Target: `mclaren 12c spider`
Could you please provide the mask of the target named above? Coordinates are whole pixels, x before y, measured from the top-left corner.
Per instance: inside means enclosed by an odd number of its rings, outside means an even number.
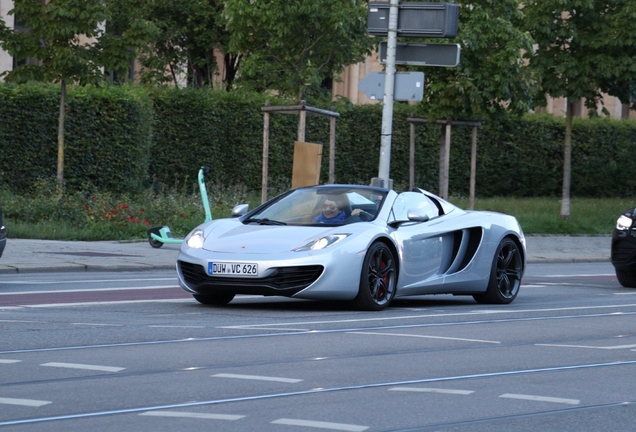
[[[419,189],[400,193],[384,188],[354,185],[321,185],[295,189],[279,195],[249,212],[246,204],[234,207],[231,218],[214,220],[198,226],[186,237],[177,259],[177,271],[181,287],[201,303],[209,305],[226,305],[238,294],[281,296],[303,299],[349,301],[355,309],[376,311],[385,309],[395,297],[437,294],[470,295],[479,303],[508,304],[517,297],[526,263],[525,236],[514,216],[484,211],[465,211],[429,192]]]

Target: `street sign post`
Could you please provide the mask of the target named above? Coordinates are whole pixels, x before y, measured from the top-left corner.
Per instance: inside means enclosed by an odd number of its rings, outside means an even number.
[[[424,72],[396,72],[395,77],[394,94],[393,99],[397,101],[409,101],[416,102],[423,100],[424,84]],[[358,85],[358,89],[364,93],[369,99],[376,100],[383,100],[384,94],[386,73],[382,72],[373,72],[365,77]]]
[[[458,25],[459,5],[455,3],[431,2],[399,3],[397,37],[438,38],[453,38],[457,35]],[[389,20],[390,4],[386,2],[370,2],[368,10],[367,33],[378,36],[387,36],[389,28]]]
[[[402,43],[398,42],[396,48],[396,64],[427,66],[455,67],[459,64],[460,58],[461,48],[459,44],[414,43]],[[387,55],[387,42],[380,42],[378,54],[378,59],[381,64],[385,64]]]
[[[367,33],[374,35],[387,36],[385,63],[384,87],[382,91],[376,77],[370,78],[368,83],[361,82],[359,88],[364,89],[366,85],[374,98],[378,100],[381,93],[383,102],[380,157],[378,173],[378,178],[373,179],[372,183],[387,186],[391,184],[389,176],[391,145],[394,93],[395,87],[400,85],[395,71],[397,44],[397,37],[438,38],[454,38],[457,34],[458,27],[459,5],[455,3],[436,2],[432,3],[421,2],[411,3],[401,3],[397,0],[391,0],[387,2],[369,2],[368,11]],[[416,77],[414,81],[417,92],[413,93],[410,84],[406,85],[407,89],[407,100],[422,100],[423,96],[424,77],[422,72],[421,76]],[[416,83],[422,83],[419,88]]]

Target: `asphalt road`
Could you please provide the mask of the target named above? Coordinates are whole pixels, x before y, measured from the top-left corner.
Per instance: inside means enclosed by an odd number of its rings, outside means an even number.
[[[41,273],[5,275],[0,284],[0,429],[11,431],[177,431],[182,430],[263,431],[423,431],[569,431],[632,430],[636,411],[636,291],[619,286],[609,263],[571,263],[567,264],[530,264],[519,297],[509,306],[478,305],[470,297],[430,296],[396,301],[390,309],[379,313],[354,312],[339,304],[244,296],[221,308],[204,307],[187,296],[173,295],[174,272]],[[50,299],[64,296],[62,304]]]

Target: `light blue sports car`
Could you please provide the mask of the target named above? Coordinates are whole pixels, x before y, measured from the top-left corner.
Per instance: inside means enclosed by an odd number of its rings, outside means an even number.
[[[349,301],[356,309],[377,311],[386,308],[395,297],[441,294],[470,295],[479,303],[509,304],[517,297],[526,263],[525,239],[520,225],[513,216],[491,212],[463,210],[433,194],[420,189],[400,193],[379,187],[352,185],[323,185],[295,189],[278,196],[249,212],[246,204],[235,207],[232,218],[214,220],[198,226],[184,240],[177,261],[178,276],[181,287],[205,305],[225,305],[238,294],[285,296],[303,299]]]

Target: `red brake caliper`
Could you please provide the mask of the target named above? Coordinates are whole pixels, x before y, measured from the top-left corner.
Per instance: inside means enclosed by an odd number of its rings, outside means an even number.
[[[386,286],[387,282],[388,284],[388,279],[389,275],[387,273],[386,275],[382,277],[382,279]],[[377,294],[378,298],[382,298],[384,295],[384,293],[382,289],[380,289]],[[381,262],[381,269],[382,269],[386,268],[386,264],[385,262]]]

